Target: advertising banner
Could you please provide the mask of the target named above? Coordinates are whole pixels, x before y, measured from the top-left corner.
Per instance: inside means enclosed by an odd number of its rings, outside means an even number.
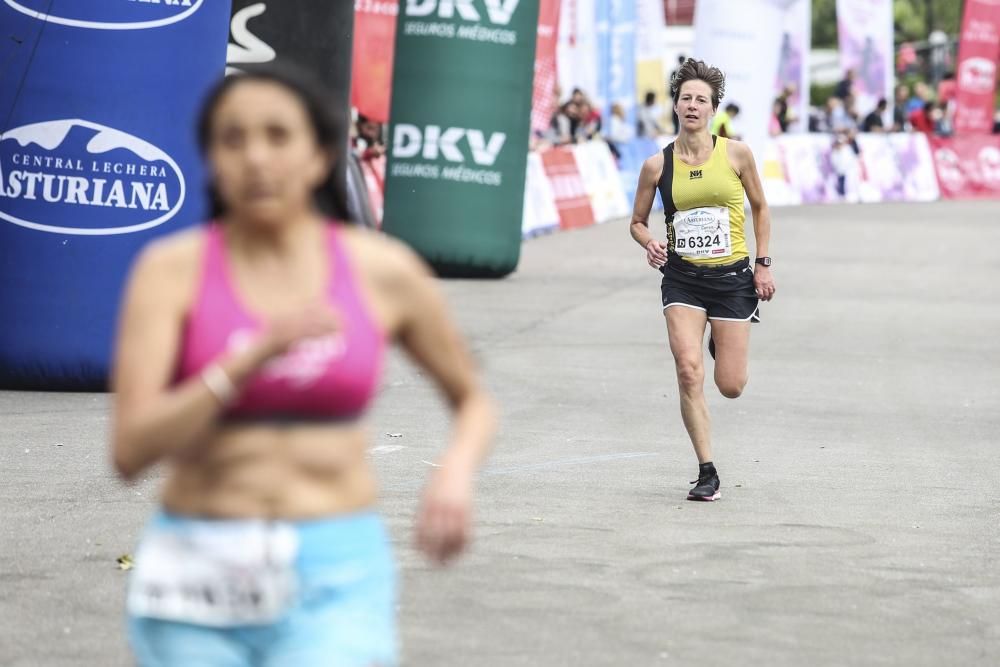
[[[957,89],[955,119],[955,130],[957,134],[975,133],[988,134],[992,131],[997,62],[1000,58],[1000,0],[966,0],[959,45],[957,73]]]
[[[407,242],[443,275],[470,276],[504,276],[516,268],[520,254],[521,224],[529,135],[538,10],[538,3],[515,0],[480,0],[458,3],[441,0],[407,0],[400,8],[394,64],[389,152],[383,229]]]
[[[567,99],[574,88],[580,88],[590,97],[594,97],[597,93],[599,85],[598,5],[596,0],[563,0],[559,18],[559,24],[557,54],[557,73],[563,101]]]
[[[837,179],[831,160],[832,139],[829,135],[809,134],[793,134],[781,136],[779,146],[788,182],[798,193],[802,204],[826,203],[849,198],[848,191],[843,196],[838,192]]]
[[[736,3],[725,0],[699,0],[695,8],[695,32],[694,57],[720,68],[726,76],[726,95],[720,106],[720,112],[727,103],[736,103],[741,109],[739,117],[734,121],[737,131],[756,153],[762,151],[767,141],[774,96],[774,78],[778,68],[779,49],[785,8],[788,3],[781,0],[746,0]]]
[[[941,197],[938,180],[936,175],[932,151],[926,133],[893,133],[888,136],[896,156],[896,164],[902,180],[902,201],[925,202],[936,201]]]
[[[766,200],[770,206],[800,205],[802,201],[800,194],[791,184],[783,157],[780,142],[784,137],[779,137],[778,139],[768,142],[762,154],[757,157],[761,165],[761,180]]]
[[[607,144],[599,139],[584,143],[573,145],[572,149],[596,222],[601,223],[628,216],[631,211],[631,202],[627,201],[617,170],[613,156]]]
[[[48,389],[100,389],[106,385],[115,320],[125,273],[139,248],[154,237],[201,221],[206,213],[201,162],[194,140],[194,121],[205,91],[224,73],[229,3],[192,0],[170,3],[76,3],[41,0],[6,0],[0,4],[0,24],[9,40],[0,92],[0,270],[0,386]]]
[[[860,199],[864,202],[903,201],[934,201],[940,196],[933,168],[933,162],[925,135],[921,133],[908,134],[861,134],[857,137],[863,169],[863,179],[859,185]]]
[[[668,73],[664,65],[663,54],[666,27],[664,16],[664,6],[662,0],[635,0],[636,30],[635,57],[635,99],[640,102],[644,100],[647,93],[652,91],[656,96],[656,104],[669,112],[672,103],[668,96]]]
[[[238,69],[241,65],[273,62],[286,63],[306,69],[322,82],[333,95],[339,107],[333,111],[339,115],[345,128],[350,124],[348,97],[350,89],[353,21],[353,4],[349,2],[329,2],[322,0],[232,0],[231,42],[227,51],[227,63],[231,69]],[[346,190],[347,176],[347,160],[335,162],[336,182]],[[337,144],[337,153],[346,154],[348,136],[346,132]]]
[[[560,223],[559,211],[556,206],[554,193],[545,171],[541,156],[538,152],[532,152],[528,154],[527,171],[522,229],[522,233],[525,238],[558,228]]]
[[[785,9],[774,94],[775,98],[786,92],[790,121],[788,132],[805,132],[808,128],[810,80],[809,75],[811,43],[811,0],[795,0]]]
[[[862,118],[875,108],[880,98],[886,98],[890,114],[893,103],[893,84],[894,32],[892,0],[837,0],[836,6],[841,72],[855,71],[854,93],[857,111]]]
[[[393,55],[399,0],[355,0],[355,6],[351,90],[351,104],[358,109],[359,114],[380,123],[388,122],[392,76]]]
[[[568,147],[559,147],[542,152],[541,157],[545,172],[553,192],[562,230],[584,227],[595,224],[596,220],[589,196],[572,150]]]
[[[966,136],[947,139],[936,137],[930,139],[942,197],[947,199],[990,198],[1000,199],[1000,136],[993,135],[988,137]]]
[[[543,133],[548,128],[559,101],[556,96],[557,76],[557,60],[556,56],[560,10],[560,0],[540,0],[532,99],[531,130],[536,133]]]
[[[629,127],[634,127],[636,122],[635,75],[636,17],[634,0],[597,0],[606,20],[605,29],[601,34],[598,91],[599,110],[605,123],[609,122],[612,104],[620,105],[625,115],[625,121]]]

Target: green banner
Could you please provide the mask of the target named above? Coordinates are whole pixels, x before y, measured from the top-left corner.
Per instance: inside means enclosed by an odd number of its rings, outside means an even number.
[[[387,167],[384,230],[406,241],[443,276],[503,276],[515,270],[519,258],[539,0],[401,0],[397,27],[390,122],[390,149]]]

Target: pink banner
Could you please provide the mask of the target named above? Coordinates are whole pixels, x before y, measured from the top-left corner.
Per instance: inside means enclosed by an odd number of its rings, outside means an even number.
[[[363,115],[374,121],[382,123],[388,122],[389,116],[396,23],[399,5],[398,0],[355,0],[355,8],[351,94],[351,104]]]
[[[1000,136],[968,136],[948,139],[934,137],[930,138],[942,197],[948,199],[983,198],[1000,198]]]
[[[958,134],[978,133],[985,134],[992,131],[997,60],[1000,56],[1000,0],[966,0],[964,16],[960,39],[957,73],[957,87],[955,129]]]
[[[560,6],[560,0],[541,0],[540,4],[534,73],[531,128],[533,132],[542,133],[548,127],[558,102],[555,92],[557,77],[556,60]]]

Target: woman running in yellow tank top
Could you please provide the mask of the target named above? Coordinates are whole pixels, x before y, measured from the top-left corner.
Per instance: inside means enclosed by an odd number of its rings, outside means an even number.
[[[768,254],[770,235],[770,215],[751,151],[744,143],[710,134],[708,126],[724,94],[725,78],[719,69],[689,58],[671,79],[671,92],[680,125],[678,136],[663,152],[646,159],[640,176],[630,228],[631,236],[645,249],[647,262],[662,272],[661,296],[680,392],[681,415],[699,462],[699,476],[687,499],[711,501],[720,498],[720,480],[713,462],[709,416],[704,394],[703,339],[710,322],[709,350],[715,360],[714,380],[721,393],[728,398],[739,398],[748,380],[748,353],[751,321],[759,321],[758,300],[770,301],[776,292]],[[656,239],[650,231],[648,220],[657,188],[663,200],[667,227],[666,243]],[[752,266],[745,236],[744,194],[751,204],[757,258]]]

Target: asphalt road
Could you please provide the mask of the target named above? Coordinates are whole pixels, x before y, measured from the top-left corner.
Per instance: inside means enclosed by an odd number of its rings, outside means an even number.
[[[712,505],[683,501],[697,468],[677,410],[677,393],[658,297],[658,274],[646,267],[623,222],[527,241],[520,271],[504,281],[449,281],[443,285],[504,414],[497,450],[478,482],[476,543],[464,560],[446,571],[428,566],[410,546],[413,515],[423,480],[448,434],[448,417],[433,389],[404,359],[394,355],[372,422],[373,456],[382,483],[381,507],[392,532],[403,581],[400,620],[406,665],[449,667],[654,665],[1000,665],[1000,466],[996,463],[1000,411],[1000,202],[787,208],[776,210],[772,251],[778,294],[753,330],[750,385],[737,402],[709,390],[716,455],[725,497]],[[156,503],[157,478],[129,488],[115,480],[107,461],[107,395],[0,392],[0,666],[130,665],[122,631],[124,574],[114,559],[133,550],[138,531]]]

